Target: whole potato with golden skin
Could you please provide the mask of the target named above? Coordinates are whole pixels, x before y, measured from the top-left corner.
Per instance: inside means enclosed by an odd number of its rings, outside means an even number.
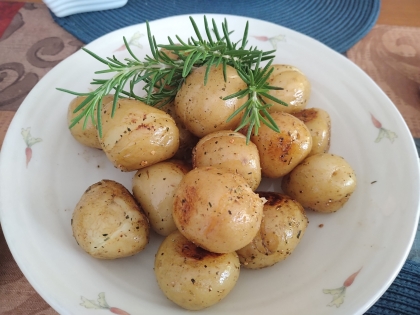
[[[84,120],[83,118],[71,128],[69,129],[72,136],[80,143],[84,145],[89,147],[101,149],[101,145],[99,141],[97,130],[96,126],[92,124],[92,121],[89,116],[87,123],[84,129]],[[70,126],[74,118],[80,115],[81,111],[74,113],[74,110],[88,97],[84,96],[78,96],[72,100],[69,105],[67,115],[67,122],[68,126]],[[102,98],[103,105],[113,100],[114,96],[112,95],[107,95]],[[95,120],[96,118],[96,109],[95,111]]]
[[[179,231],[175,231],[165,238],[159,248],[155,257],[154,270],[159,287],[163,291],[167,298],[183,308],[190,310],[200,310],[215,304],[227,296],[234,287],[237,282],[240,272],[240,263],[237,254],[234,252],[222,254],[214,253],[205,250],[197,246],[182,235]]]
[[[184,124],[178,116],[175,111],[175,106],[173,101],[159,108],[169,114],[174,120],[179,130],[179,147],[177,151],[174,156],[174,158],[183,160],[187,161],[191,161],[192,151],[194,147],[197,143],[199,139],[192,133],[186,128]]]
[[[71,222],[72,224],[73,235],[80,247],[93,257],[101,259],[111,259],[120,258],[136,254],[143,250],[148,243],[150,226],[146,217],[130,193],[124,186],[117,182],[110,180],[103,180],[90,186],[85,192],[77,204],[73,213]]]
[[[147,216],[153,230],[158,234],[166,236],[177,229],[172,216],[172,211],[175,191],[185,174],[191,170],[191,166],[182,161],[172,160],[160,162],[137,171],[133,177],[132,182],[133,195],[139,203]]]
[[[234,98],[227,100],[223,100],[223,98],[246,88],[246,84],[239,76],[234,68],[230,66],[226,66],[226,81],[225,83],[223,72],[223,66],[219,64],[218,68],[212,65],[206,85],[204,85],[204,78],[207,66],[203,66],[195,69],[189,74],[175,98],[175,111],[188,130],[200,138],[214,131],[234,129],[239,125],[241,119],[241,115],[237,115],[227,123],[227,119],[246,101],[245,97],[240,99]]]
[[[209,251],[217,253],[227,253],[235,251],[250,243],[258,232],[262,217],[264,200],[254,193],[243,177],[220,168],[214,167],[200,167],[194,169],[185,175],[176,190],[173,211],[173,216],[175,223],[182,234],[188,239],[197,245]]]
[[[102,137],[100,141],[103,150],[109,159],[115,166],[123,171],[134,171],[170,158],[174,156],[178,149],[179,145],[179,131],[172,117],[163,111],[147,105],[143,102],[131,99],[118,99],[117,106],[114,116],[111,118],[112,106],[112,102],[105,105],[102,111]]]
[[[347,161],[342,157],[328,153],[322,153],[308,157],[291,172],[282,179],[282,188],[285,193],[298,201],[305,208],[327,213],[334,212],[341,208],[349,199],[356,187],[356,176],[354,171]]]
[[[307,108],[303,110],[293,114],[296,117],[303,121],[310,131],[312,138],[312,148],[309,154],[310,155],[329,152],[328,151],[330,147],[331,131],[331,120],[328,112],[322,109],[318,108]]]
[[[265,125],[261,125],[257,136],[254,131],[251,135],[251,140],[257,147],[259,152],[262,171],[263,176],[271,178],[278,178],[283,176],[288,173],[305,158],[310,153],[312,146],[312,137],[308,128],[302,121],[288,113],[280,112],[275,112],[270,114],[278,126],[281,132],[274,131]]]
[[[256,190],[261,181],[261,170],[259,154],[257,147],[252,142],[246,143],[246,138],[242,133],[226,130],[211,133],[201,138],[193,150],[193,167],[214,166],[223,168],[238,174],[245,178],[252,190]]]
[[[272,101],[270,99],[263,97],[263,100],[267,103],[273,105],[267,110],[270,112],[281,111],[289,113],[293,113],[301,110],[305,108],[311,93],[311,85],[307,77],[296,67],[288,65],[277,64],[272,66],[274,69],[267,82],[271,86],[281,87],[284,90],[270,90],[269,94],[287,103],[289,106],[285,106]]]
[[[263,217],[259,232],[255,237],[250,244],[237,251],[240,260],[243,267],[250,269],[258,269],[271,266],[285,259],[292,253],[299,243],[303,236],[309,222],[307,218],[303,207],[295,200],[286,195],[275,192],[257,192],[259,196],[268,200],[264,205]]]

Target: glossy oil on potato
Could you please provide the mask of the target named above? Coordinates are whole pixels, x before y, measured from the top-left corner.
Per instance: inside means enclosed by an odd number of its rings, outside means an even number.
[[[284,90],[270,90],[269,94],[287,103],[289,106],[285,106],[272,101],[270,99],[263,97],[265,102],[273,105],[267,110],[270,112],[281,111],[289,113],[293,113],[304,109],[307,105],[311,92],[311,85],[307,77],[296,67],[288,65],[277,64],[272,66],[274,69],[267,82],[271,86],[281,87]]]
[[[312,138],[312,147],[311,151],[309,155],[328,152],[330,147],[331,133],[331,120],[328,112],[322,109],[318,108],[307,108],[292,115],[303,121],[310,131]]]
[[[105,105],[102,112],[102,129],[103,135],[100,139],[101,145],[103,150],[109,159],[115,166],[123,171],[134,171],[170,158],[174,156],[178,149],[179,145],[179,131],[173,118],[162,110],[149,106],[142,102],[131,99],[119,99],[117,105],[114,116],[111,118],[112,106],[112,102]]]
[[[188,130],[175,111],[175,106],[173,101],[159,108],[169,114],[174,120],[179,131],[179,147],[173,158],[187,161],[191,161],[192,151],[194,147],[198,142],[198,138],[192,133]]]
[[[229,66],[226,67],[226,83],[224,79],[222,64],[218,67],[212,66],[209,75],[208,81],[204,85],[204,78],[206,70],[206,65],[193,70],[187,77],[181,88],[178,92],[175,99],[175,111],[188,130],[200,138],[214,131],[230,129],[235,129],[238,125],[241,119],[241,115],[238,115],[227,123],[227,119],[246,101],[245,97],[240,99],[234,98],[227,100],[223,100],[223,98],[246,88],[246,84],[239,76],[234,68]]]
[[[110,180],[103,180],[90,186],[85,192],[76,206],[71,221],[72,225],[73,235],[80,247],[93,257],[103,259],[115,259],[133,255],[138,253],[143,250],[148,243],[150,227],[147,218],[130,193],[124,186],[117,182]]]
[[[271,266],[287,258],[293,252],[300,242],[308,225],[308,221],[303,207],[295,200],[286,195],[275,192],[257,192],[259,196],[267,200],[264,206],[263,218],[259,232],[250,244],[237,251],[241,262],[242,266],[249,269],[258,269]]]
[[[179,160],[170,160],[161,162],[155,164],[137,171],[133,177],[132,182],[132,188],[134,196],[141,206],[149,220],[152,228],[156,233],[166,236],[177,229],[172,216],[172,212],[175,190],[186,173],[191,170],[191,166]]]
[[[285,193],[298,201],[305,208],[327,213],[334,212],[340,209],[349,199],[356,188],[356,174],[350,165],[343,157],[328,153],[321,153],[307,158],[291,172],[282,179],[282,188]]]
[[[200,139],[193,151],[193,167],[214,166],[224,168],[240,175],[246,179],[252,190],[256,190],[261,181],[261,170],[259,154],[258,150],[255,144],[251,142],[246,143],[246,138],[242,133],[226,130],[211,133]]]
[[[227,253],[238,250],[252,241],[259,229],[263,213],[263,201],[249,186],[243,177],[220,168],[212,167],[198,167],[186,174],[177,188],[174,202],[173,215],[175,223],[182,234],[197,245],[207,250],[217,253]]]
[[[309,129],[302,121],[288,113],[280,112],[275,112],[270,115],[278,125],[280,132],[274,131],[265,125],[261,126],[257,135],[254,133],[251,134],[251,140],[257,147],[259,151],[261,167],[263,176],[271,178],[278,178],[283,176],[288,173],[305,158],[310,153],[312,146],[312,138]]]
[[[165,238],[158,250],[155,257],[154,270],[157,281],[160,288],[168,299],[180,306],[189,310],[200,310],[216,304],[223,299],[229,294],[236,284],[240,273],[240,263],[237,254],[234,252],[222,254],[213,253],[205,250],[197,246],[184,237],[179,231],[175,231]]]
[[[101,149],[102,148],[99,140],[96,126],[92,122],[89,116],[87,123],[85,123],[83,118],[70,129],[71,135],[80,143],[84,145],[89,147]],[[67,123],[69,127],[73,119],[80,115],[81,111],[74,113],[74,110],[88,97],[84,96],[78,96],[71,101],[68,108],[67,119]],[[102,100],[103,104],[107,104],[109,102],[113,100],[113,95],[105,95]],[[96,121],[96,110],[95,110],[94,117]]]

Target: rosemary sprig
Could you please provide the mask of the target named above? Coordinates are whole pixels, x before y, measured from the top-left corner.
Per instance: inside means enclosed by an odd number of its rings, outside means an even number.
[[[121,61],[114,57],[105,59],[87,49],[82,49],[94,58],[106,65],[107,69],[95,72],[95,74],[115,73],[110,79],[94,79],[90,84],[99,85],[93,92],[81,93],[59,88],[58,90],[76,95],[88,97],[73,111],[79,113],[72,121],[70,128],[84,118],[84,127],[89,119],[97,127],[100,138],[102,135],[101,112],[102,104],[102,98],[114,90],[114,98],[112,110],[113,117],[118,98],[124,96],[140,100],[152,106],[161,106],[173,100],[181,87],[184,80],[195,67],[207,66],[204,83],[208,80],[210,67],[222,64],[226,80],[226,69],[228,65],[234,67],[240,76],[247,84],[247,89],[228,96],[224,99],[249,97],[243,106],[231,115],[230,119],[244,111],[242,119],[238,130],[248,125],[247,141],[249,141],[253,129],[256,134],[262,122],[275,131],[279,131],[278,127],[271,117],[267,109],[271,105],[264,102],[262,96],[276,102],[287,106],[287,104],[269,95],[269,90],[281,89],[267,85],[267,80],[272,71],[270,66],[274,57],[274,51],[262,51],[254,47],[246,48],[249,26],[247,21],[241,41],[233,42],[230,37],[231,33],[226,18],[222,24],[222,33],[218,28],[213,18],[211,26],[204,15],[204,23],[206,38],[203,37],[194,19],[189,17],[197,38],[191,37],[185,41],[176,35],[177,44],[168,36],[169,45],[158,44],[151,32],[149,23],[146,22],[148,38],[151,54],[140,60],[134,54],[125,38],[124,43],[131,57]],[[144,83],[143,90],[146,96],[139,96],[134,92],[134,88],[140,82]],[[165,50],[177,55],[177,60],[168,56]],[[260,64],[265,61],[269,62],[261,69]]]
[[[229,117],[228,122],[234,117],[244,111],[240,124],[236,129],[237,131],[247,126],[247,131],[246,138],[248,143],[253,131],[257,135],[262,122],[264,124],[271,129],[277,132],[280,132],[279,128],[267,110],[271,105],[265,102],[262,97],[263,96],[273,101],[288,107],[288,104],[276,98],[269,94],[269,90],[282,90],[283,88],[268,85],[267,81],[274,69],[270,67],[273,60],[269,61],[263,69],[259,67],[262,58],[262,54],[253,68],[237,68],[238,74],[247,85],[246,89],[239,91],[224,98],[226,100],[237,97],[238,98],[248,97],[248,100]]]

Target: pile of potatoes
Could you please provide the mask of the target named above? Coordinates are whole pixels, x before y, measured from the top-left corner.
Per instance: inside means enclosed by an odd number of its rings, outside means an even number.
[[[274,105],[268,110],[281,131],[276,132],[262,124],[257,135],[252,132],[250,142],[246,143],[246,129],[234,131],[239,124],[240,116],[227,122],[228,118],[246,99],[222,99],[245,88],[244,83],[233,68],[228,67],[225,82],[221,66],[211,68],[208,83],[204,85],[204,68],[195,68],[186,79],[173,102],[160,109],[151,107],[137,100],[122,98],[118,99],[115,114],[111,118],[113,95],[104,98],[102,112],[102,138],[98,137],[95,126],[88,123],[84,129],[81,122],[69,130],[75,139],[84,145],[102,149],[114,166],[124,171],[133,171],[132,192],[113,180],[104,180],[89,187],[76,205],[72,220],[73,234],[78,244],[89,254],[96,258],[107,259],[121,258],[139,253],[148,244],[151,230],[165,237],[155,256],[154,270],[158,284],[168,299],[186,309],[197,310],[211,306],[227,296],[236,284],[241,268],[256,269],[269,267],[287,258],[294,250],[304,235],[309,222],[306,214],[307,210],[328,213],[337,211],[348,201],[356,186],[356,176],[350,165],[341,157],[330,153],[331,123],[329,113],[319,108],[306,108],[310,93],[310,82],[299,69],[286,65],[275,65],[268,85],[284,87],[270,92],[290,106]],[[258,191],[263,176],[281,181],[282,192]],[[69,105],[68,124],[74,116],[73,110],[84,98],[79,96]]]

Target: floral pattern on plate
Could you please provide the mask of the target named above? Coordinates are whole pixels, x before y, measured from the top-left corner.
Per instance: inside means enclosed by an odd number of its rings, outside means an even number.
[[[143,37],[144,36],[146,36],[138,31],[136,32],[135,32],[127,42],[130,47],[133,46],[135,46],[141,49],[144,47],[140,44],[139,39]],[[114,51],[123,51],[127,49],[124,43],[119,48]]]
[[[263,36],[252,36],[256,39],[260,41],[267,42],[267,41],[270,42],[274,49],[277,49],[277,43],[286,41],[286,36],[281,34],[271,37]]]
[[[28,167],[28,165],[32,157],[33,152],[31,147],[35,144],[42,141],[42,139],[40,138],[35,138],[31,136],[30,127],[26,128],[22,128],[21,133],[22,137],[26,144],[25,154],[26,158],[26,167]]]
[[[379,133],[376,139],[375,140],[376,143],[381,141],[384,138],[388,138],[391,142],[392,143],[398,136],[396,133],[388,129],[386,129],[383,127],[381,122],[371,114],[371,119],[374,126],[379,129]]]
[[[329,306],[336,306],[337,308],[341,306],[344,302],[345,295],[346,291],[347,288],[351,286],[357,276],[361,270],[361,267],[359,270],[352,274],[346,279],[341,287],[333,289],[325,289],[324,288],[323,293],[327,294],[331,294],[333,297],[332,301],[327,305]]]
[[[130,315],[129,313],[119,308],[115,307],[110,307],[106,301],[105,294],[106,293],[102,292],[98,294],[98,297],[96,301],[94,300],[90,300],[82,296],[81,298],[83,302],[79,305],[83,306],[88,309],[108,309],[111,313],[121,315]]]

